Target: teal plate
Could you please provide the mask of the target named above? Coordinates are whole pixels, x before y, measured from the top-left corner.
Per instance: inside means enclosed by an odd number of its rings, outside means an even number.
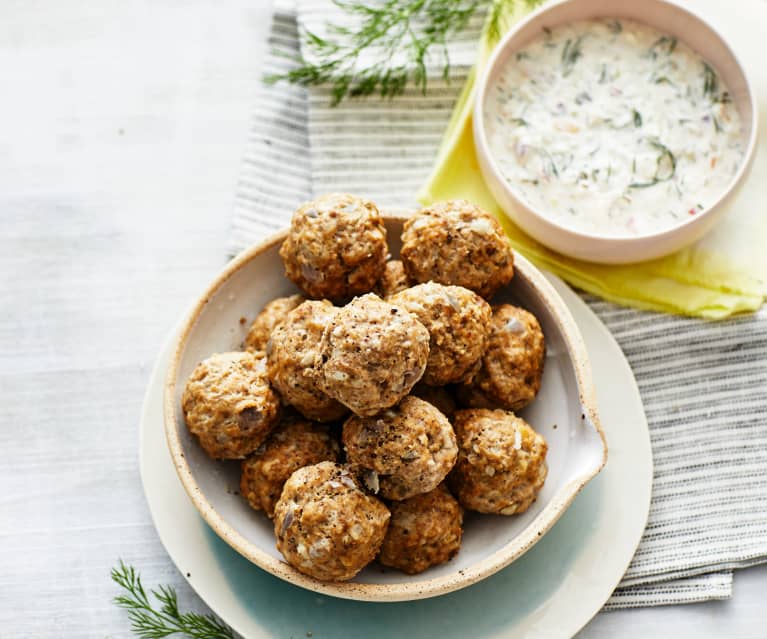
[[[245,637],[307,637],[320,638],[457,637],[490,638],[515,636],[536,637],[572,637],[603,605],[625,572],[645,527],[651,499],[652,461],[647,423],[632,372],[614,339],[586,305],[564,283],[549,277],[571,311],[583,335],[591,358],[600,414],[610,450],[609,461],[603,472],[587,485],[559,521],[536,546],[508,567],[469,588],[430,599],[396,603],[372,603],[338,599],[292,586],[258,568],[229,547],[202,520],[186,494],[174,470],[165,441],[162,410],[163,380],[170,354],[167,345],[156,364],[145,399],[140,428],[140,461],[143,486],[157,531],[172,560],[203,600],[223,619]]]

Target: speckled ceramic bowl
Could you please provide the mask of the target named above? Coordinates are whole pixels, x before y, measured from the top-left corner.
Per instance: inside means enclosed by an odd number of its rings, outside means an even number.
[[[747,176],[753,159],[757,136],[758,111],[751,85],[735,54],[714,27],[687,9],[667,0],[644,0],[637,2],[622,0],[561,0],[546,5],[523,20],[508,33],[497,47],[478,85],[473,120],[475,146],[483,176],[495,199],[510,218],[531,236],[543,244],[565,255],[592,262],[617,264],[637,262],[660,257],[680,249],[699,239],[721,219]],[[554,222],[545,212],[530,204],[513,185],[503,177],[489,147],[484,120],[484,106],[490,89],[511,56],[540,33],[543,27],[552,28],[560,24],[601,17],[609,17],[633,19],[676,37],[713,64],[730,90],[733,101],[742,118],[745,153],[738,170],[715,202],[679,225],[656,233],[625,237],[611,237],[577,231]]]
[[[582,338],[565,304],[545,278],[523,258],[517,256],[513,281],[494,298],[511,301],[530,310],[539,318],[546,337],[547,353],[540,396],[521,413],[549,442],[547,481],[536,503],[523,515],[506,517],[466,513],[462,550],[452,561],[412,577],[372,563],[351,582],[323,583],[300,573],[287,564],[276,549],[272,524],[262,513],[252,510],[238,494],[239,463],[210,460],[186,428],[179,403],[186,380],[198,362],[216,352],[238,349],[255,314],[271,299],[297,292],[287,279],[277,250],[287,234],[282,233],[242,253],[225,268],[204,293],[183,324],[166,378],[164,406],[166,436],[172,459],[185,490],[204,519],[219,536],[243,556],[270,573],[293,584],[319,592],[345,598],[372,601],[402,601],[439,595],[471,585],[503,568],[527,551],[549,530],[588,481],[598,474],[607,459],[607,448],[597,415],[590,367]],[[396,257],[404,217],[386,216],[390,250]]]

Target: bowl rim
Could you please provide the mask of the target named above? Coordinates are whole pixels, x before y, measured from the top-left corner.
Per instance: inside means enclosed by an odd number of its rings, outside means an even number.
[[[584,424],[596,432],[602,442],[602,455],[599,465],[586,471],[563,486],[528,526],[501,548],[473,565],[442,576],[414,583],[378,584],[354,582],[323,582],[303,574],[282,560],[268,554],[246,539],[218,513],[197,484],[184,452],[180,432],[181,419],[177,419],[176,386],[180,363],[190,336],[203,310],[225,282],[242,268],[286,238],[287,228],[239,254],[222,269],[188,313],[180,327],[164,382],[163,412],[165,434],[173,465],[186,492],[203,519],[228,545],[257,566],[294,585],[326,595],[362,601],[391,602],[415,600],[445,594],[471,585],[506,567],[532,547],[556,522],[586,484],[601,471],[607,460],[607,442],[599,420],[590,364],[584,341],[569,310],[552,285],[529,261],[515,252],[515,277],[521,277],[538,292],[541,301],[547,308],[563,335],[576,377]],[[398,213],[384,213],[386,222],[403,222],[410,216]]]
[[[690,18],[704,27],[717,39],[731,57],[744,80],[749,110],[750,132],[743,157],[736,173],[714,201],[695,215],[665,230],[631,236],[618,236],[585,232],[561,224],[544,215],[537,206],[527,202],[507,181],[498,168],[497,163],[487,141],[483,106],[490,88],[490,79],[495,73],[498,66],[504,64],[516,48],[509,45],[512,39],[528,27],[531,22],[546,14],[556,15],[564,6],[576,4],[590,0],[553,0],[530,13],[517,23],[506,33],[495,47],[481,76],[473,105],[473,136],[476,150],[498,186],[519,206],[536,218],[539,223],[551,226],[563,234],[568,234],[573,241],[606,243],[619,247],[664,240],[677,235],[692,226],[698,226],[721,206],[740,186],[748,175],[753,162],[758,139],[759,115],[753,84],[740,59],[733,50],[728,41],[708,20],[692,10],[672,0],[652,0],[659,4],[666,5]],[[604,11],[600,17],[613,17],[611,11]],[[694,49],[697,54],[705,59],[704,55]],[[634,19],[643,24],[643,19]],[[513,220],[517,223],[517,217],[513,216]]]

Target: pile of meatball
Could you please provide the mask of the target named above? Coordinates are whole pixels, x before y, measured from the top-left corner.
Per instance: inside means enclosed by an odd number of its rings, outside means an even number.
[[[498,515],[522,514],[535,500],[547,476],[545,439],[515,413],[534,400],[540,386],[545,354],[543,331],[534,315],[511,304],[491,305],[488,300],[513,278],[513,254],[496,219],[467,201],[448,201],[423,208],[404,223],[400,260],[390,260],[385,225],[375,203],[346,194],[328,194],[298,207],[280,252],[287,276],[303,293],[273,300],[256,316],[240,351],[216,354],[198,364],[186,384],[181,403],[186,423],[208,455],[216,459],[242,459],[241,496],[273,521],[278,548],[288,563],[304,574],[326,581],[348,581],[373,560],[413,575],[453,558],[460,550],[464,509]]]

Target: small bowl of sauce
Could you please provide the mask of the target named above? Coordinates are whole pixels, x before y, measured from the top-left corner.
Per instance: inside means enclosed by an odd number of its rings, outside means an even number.
[[[480,83],[474,113],[474,137],[482,173],[495,198],[511,219],[539,242],[565,255],[593,262],[628,263],[661,257],[696,241],[718,221],[749,171],[756,143],[757,111],[751,86],[731,48],[711,26],[687,10],[665,0],[626,3],[619,0],[565,0],[545,7],[518,24],[499,44]]]

